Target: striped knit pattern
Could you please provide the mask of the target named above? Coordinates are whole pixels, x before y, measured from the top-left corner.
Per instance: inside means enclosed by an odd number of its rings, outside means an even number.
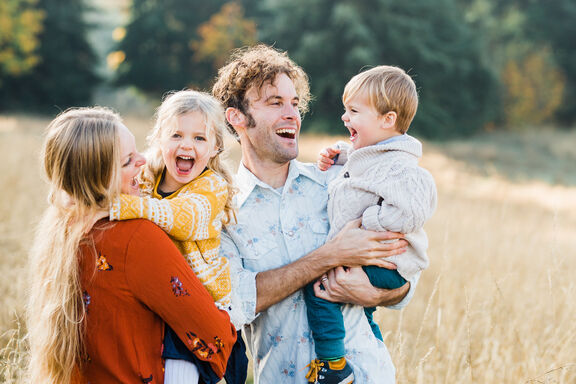
[[[227,258],[219,256],[220,236],[222,225],[223,212],[227,198],[227,185],[225,180],[211,170],[207,170],[194,180],[164,199],[157,193],[159,180],[157,180],[151,196],[140,196],[122,195],[113,203],[110,213],[110,220],[124,220],[142,218],[152,221],[168,233],[187,261],[201,282],[212,296],[216,304],[220,309],[229,310],[231,303],[231,281],[229,264]]]

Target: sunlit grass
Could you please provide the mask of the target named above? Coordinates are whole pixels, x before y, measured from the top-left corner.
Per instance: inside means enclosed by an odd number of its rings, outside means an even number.
[[[425,143],[425,154],[422,164],[432,172],[438,184],[440,200],[437,212],[426,228],[430,238],[431,267],[423,274],[414,299],[404,311],[378,310],[376,315],[395,363],[399,383],[575,383],[576,379],[576,289],[574,274],[576,267],[576,188],[529,180],[510,182],[497,167],[486,171],[470,164],[481,163],[473,142],[457,156],[447,147]],[[39,153],[42,131],[48,121],[41,119],[0,117],[0,183],[4,188],[3,201],[0,205],[0,345],[0,382],[23,382],[22,369],[27,359],[22,319],[26,290],[31,277],[26,275],[26,261],[34,227],[45,205],[46,187],[40,176]],[[301,139],[301,160],[314,160],[318,150],[334,141],[331,137],[306,136]],[[126,125],[135,132],[140,149],[144,148],[144,137],[151,125],[150,119],[126,118]],[[237,161],[239,154],[238,146],[230,140],[231,160]],[[560,135],[555,141],[563,144],[571,135]],[[576,175],[576,165],[566,171]],[[549,161],[554,164],[555,156],[550,154]],[[541,136],[540,141],[555,139]],[[540,136],[534,135],[531,139],[537,141]],[[445,156],[445,151],[457,158]]]

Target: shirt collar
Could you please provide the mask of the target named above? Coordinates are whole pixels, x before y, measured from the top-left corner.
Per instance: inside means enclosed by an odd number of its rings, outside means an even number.
[[[235,180],[238,189],[237,200],[236,202],[238,207],[241,207],[252,192],[256,187],[256,186],[276,192],[276,190],[262,181],[243,165],[241,160]],[[299,176],[304,176],[317,183],[322,185],[325,184],[325,177],[322,177],[322,173],[312,164],[302,163],[296,160],[291,160],[289,167],[289,172],[284,187],[291,185]]]
[[[407,134],[403,134],[401,135],[393,136],[387,139],[381,141],[375,144],[376,145],[380,145],[387,144],[398,141],[405,140],[406,140],[408,135]]]

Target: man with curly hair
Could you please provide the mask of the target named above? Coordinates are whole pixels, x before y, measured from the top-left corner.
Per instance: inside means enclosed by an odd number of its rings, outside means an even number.
[[[220,70],[212,93],[224,104],[229,129],[241,144],[242,158],[236,180],[239,191],[236,204],[238,209],[237,223],[227,227],[223,234],[221,251],[230,261],[234,283],[242,302],[242,308],[249,323],[245,328],[245,336],[253,357],[255,383],[304,383],[308,381],[322,383],[326,370],[342,370],[342,383],[394,383],[395,370],[385,345],[374,336],[363,310],[364,306],[390,306],[401,308],[410,300],[419,275],[396,290],[377,289],[371,285],[361,268],[341,268],[366,265],[391,266],[383,258],[404,252],[407,244],[404,240],[388,243],[382,241],[401,238],[399,233],[366,231],[359,228],[359,221],[352,222],[330,241],[326,242],[329,227],[326,207],[328,198],[327,185],[337,172],[333,170],[322,172],[315,165],[297,162],[301,115],[307,111],[310,94],[307,75],[284,53],[264,45],[236,51],[227,65]],[[344,322],[347,330],[345,343],[349,374],[337,363],[312,367],[307,378],[304,370],[314,358],[314,347],[308,324],[305,305],[301,288],[321,277],[330,301],[348,303],[343,306]]]

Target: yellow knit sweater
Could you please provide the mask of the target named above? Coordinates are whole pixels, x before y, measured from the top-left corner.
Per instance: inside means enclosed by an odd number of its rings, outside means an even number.
[[[123,195],[114,202],[110,211],[110,220],[124,220],[140,218],[148,219],[158,225],[168,234],[184,256],[196,275],[211,295],[219,308],[229,310],[231,305],[231,283],[229,263],[227,259],[219,255],[220,237],[224,209],[228,194],[226,181],[211,170],[207,170],[199,176],[164,199],[157,192],[160,180],[157,180],[151,195],[142,197],[127,195]]]

